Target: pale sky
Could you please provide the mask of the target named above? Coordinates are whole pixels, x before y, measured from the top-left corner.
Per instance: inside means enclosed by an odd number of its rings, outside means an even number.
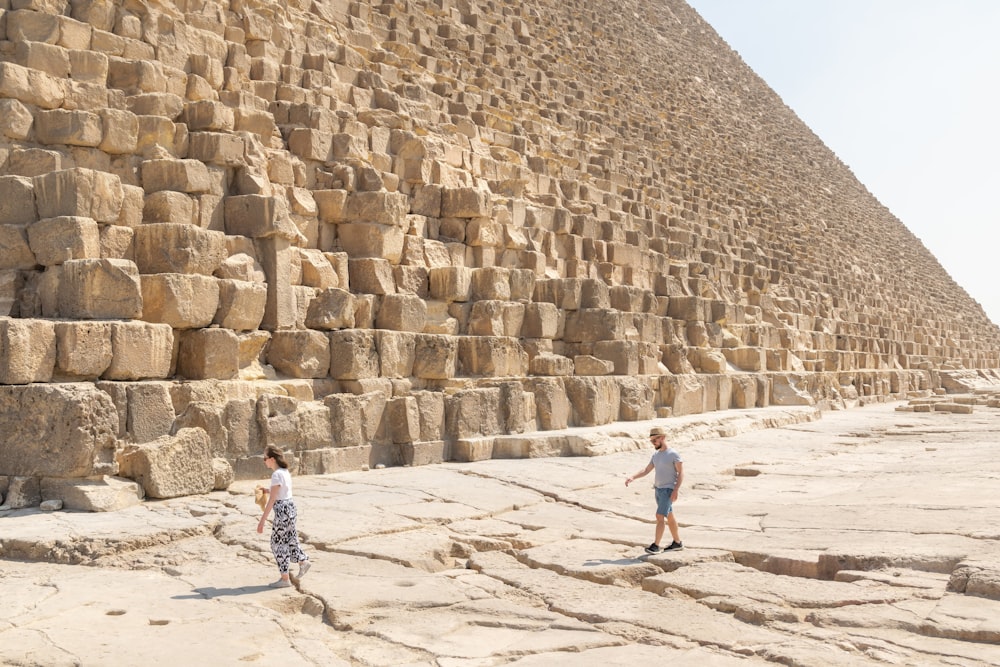
[[[995,324],[1000,320],[1000,0],[687,0],[713,28],[854,173],[856,177],[918,237],[959,285],[981,304]]]

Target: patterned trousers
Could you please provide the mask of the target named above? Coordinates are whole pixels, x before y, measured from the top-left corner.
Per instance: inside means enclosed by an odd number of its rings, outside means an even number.
[[[297,513],[293,500],[279,500],[274,503],[274,515],[270,543],[271,549],[281,574],[288,574],[290,562],[301,562],[308,559],[299,544],[296,525]]]

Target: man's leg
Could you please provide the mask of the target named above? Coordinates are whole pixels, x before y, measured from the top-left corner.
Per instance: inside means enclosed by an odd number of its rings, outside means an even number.
[[[655,537],[654,544],[660,545],[664,532],[665,525],[664,516],[660,514],[656,514],[656,522]],[[672,517],[672,512],[670,516]]]
[[[667,524],[673,541],[680,543],[679,531],[677,522],[673,510],[667,515]],[[662,527],[658,534],[662,536]],[[661,517],[657,515],[658,521],[660,521]]]

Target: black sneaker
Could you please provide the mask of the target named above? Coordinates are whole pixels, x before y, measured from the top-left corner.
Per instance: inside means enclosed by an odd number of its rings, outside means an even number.
[[[663,548],[663,551],[667,551],[678,550],[683,549],[683,546],[681,542],[673,541],[672,540],[671,544]]]
[[[655,543],[654,543],[645,548],[645,552],[652,554],[659,553],[661,550],[659,546]]]

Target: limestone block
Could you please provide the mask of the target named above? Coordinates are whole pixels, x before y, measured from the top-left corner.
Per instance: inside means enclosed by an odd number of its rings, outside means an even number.
[[[12,509],[19,509],[39,506],[42,501],[39,478],[32,476],[11,476],[4,503],[5,508]]]
[[[195,199],[186,193],[169,190],[161,190],[144,196],[142,219],[147,225],[153,223],[180,223],[191,226],[195,218]]]
[[[401,231],[405,231],[403,224],[406,216],[409,212],[409,199],[407,195],[400,193],[380,191],[366,191],[364,192],[351,192],[347,198],[344,211],[344,218],[350,222],[364,222],[400,228]]]
[[[738,347],[734,348],[723,348],[721,351],[730,364],[743,371],[761,371],[767,369],[765,349],[758,347]]]
[[[380,364],[374,331],[369,330],[351,329],[340,330],[328,333],[330,344],[330,376],[339,380],[357,380],[378,377],[380,372]]]
[[[587,376],[591,375],[598,376],[608,375],[614,373],[615,365],[613,361],[599,358],[591,355],[576,355],[574,359],[575,375]]]
[[[45,320],[23,319],[0,317],[0,384],[26,384],[34,382],[49,382],[52,378],[56,360],[56,337],[53,323]]]
[[[732,385],[731,404],[734,409],[748,409],[756,407],[757,399],[757,383],[753,376],[739,375],[732,375]]]
[[[331,351],[330,342],[326,335],[318,331],[306,330],[287,330],[273,332],[266,354],[267,362],[279,372],[290,377],[303,378],[319,378],[327,376],[331,368]]]
[[[679,375],[675,376],[660,376],[660,403],[670,407],[674,416],[681,416],[689,414],[698,414],[704,412],[705,402],[705,385],[697,375]]]
[[[326,289],[339,287],[339,278],[329,260],[321,251],[314,249],[300,249],[298,251],[302,272],[302,284],[319,289]]]
[[[275,235],[254,241],[256,255],[262,266],[267,280],[267,299],[264,318],[261,324],[261,328],[273,330],[295,326],[297,313],[295,297],[291,279],[292,262],[295,255],[295,249],[291,247],[289,240]]]
[[[696,296],[679,296],[671,296],[668,306],[668,316],[677,320],[708,322],[712,321],[712,312],[711,308],[712,304],[711,300]]]
[[[215,480],[208,436],[201,428],[186,428],[171,436],[164,436],[152,442],[127,446],[119,456],[120,474],[141,483],[147,496],[153,498],[170,498],[205,493],[213,489]]]
[[[484,435],[493,435],[503,432],[503,416],[501,402],[501,393],[499,388],[486,388],[461,390],[445,397],[445,432],[448,439],[457,440]],[[452,454],[458,454],[454,448]]]
[[[430,391],[413,391],[412,395],[417,402],[420,421],[420,440],[427,441],[439,441],[444,438],[444,421],[445,417],[444,394],[440,392]]]
[[[414,358],[412,372],[413,377],[428,379],[449,379],[456,375],[458,356],[458,340],[454,336],[431,334],[422,334],[415,337]]]
[[[574,375],[575,369],[573,360],[561,355],[547,354],[539,354],[532,358],[529,365],[529,371],[531,375],[552,376],[561,376]]]
[[[72,0],[70,4],[71,8],[71,16],[78,21],[89,24],[98,30],[105,31],[111,31],[115,23],[116,15],[114,3],[107,0]]]
[[[513,268],[509,270],[510,297],[512,300],[525,301],[531,301],[534,290],[534,284],[537,276],[533,270],[525,268]]]
[[[309,304],[305,322],[306,327],[311,329],[328,330],[334,330],[354,327],[355,321],[355,307],[354,298],[349,291],[336,288],[319,290]]]
[[[610,423],[618,419],[621,398],[619,385],[614,377],[577,376],[565,378],[564,383],[566,393],[572,408],[572,423],[577,426],[592,426]]]
[[[101,475],[79,479],[71,479],[51,477],[43,477],[40,482],[41,497],[45,499],[57,499],[62,501],[62,509],[93,512],[112,512],[138,505],[144,497],[143,488],[134,481],[106,475]]]
[[[62,216],[77,216],[91,218],[100,223],[116,223],[120,215],[125,194],[118,176],[110,173],[82,168],[72,168],[43,174],[34,178],[34,191],[39,218],[54,218]]]
[[[393,267],[394,279],[397,291],[403,293],[416,295],[422,299],[426,299],[429,295],[429,271],[425,266],[404,265]]]
[[[20,225],[0,224],[0,270],[33,269],[38,263],[29,245],[26,228]]]
[[[771,379],[771,389],[769,397],[769,403],[776,406],[815,405],[815,399],[809,392],[807,388],[807,376],[800,374],[774,374]]]
[[[209,164],[233,167],[243,166],[246,153],[246,141],[243,137],[233,134],[221,132],[192,132],[188,138],[188,146],[187,157]]]
[[[0,99],[0,134],[14,140],[24,140],[28,138],[33,124],[33,115],[27,107],[16,99]]]
[[[401,396],[390,399],[386,405],[386,414],[390,436],[394,444],[412,443],[420,439],[420,418],[417,400],[411,396]]]
[[[127,260],[134,263],[134,254],[133,250],[134,230],[130,227],[115,225],[106,225],[99,228],[100,258]]]
[[[108,368],[112,359],[111,336],[111,322],[56,322],[54,326],[56,341],[56,373],[67,378],[92,379],[99,378]]]
[[[461,439],[455,441],[452,447],[452,460],[459,462],[471,462],[489,460],[493,458],[495,446],[494,438],[474,438],[470,437]]]
[[[227,257],[215,272],[214,275],[219,278],[248,282],[265,283],[266,279],[264,271],[260,264],[250,255],[243,252],[236,252]]]
[[[233,108],[219,102],[205,100],[189,102],[185,105],[184,113],[181,118],[192,132],[206,131],[233,131],[235,124],[235,117]]]
[[[503,246],[504,240],[504,236],[503,225],[494,221],[490,218],[474,218],[466,225],[465,238],[465,243],[470,246],[477,247],[487,247],[498,248]]]
[[[430,218],[437,218],[441,217],[441,206],[442,188],[437,185],[432,185],[428,184],[415,187],[410,209],[411,213],[426,216]]]
[[[148,322],[169,324],[173,329],[185,329],[206,327],[211,324],[219,307],[220,295],[219,281],[214,277],[202,275],[178,273],[158,273],[141,276],[142,304],[142,319]]]
[[[400,444],[400,454],[402,466],[413,466],[439,464],[451,459],[450,448],[446,442],[442,440],[405,443]]]
[[[375,332],[376,342],[380,367],[380,376],[386,378],[409,378],[413,373],[415,357],[415,350],[416,334],[397,331],[380,330]]]
[[[23,282],[18,271],[12,270],[0,270],[0,316],[6,316],[11,315]]]
[[[32,105],[45,109],[55,109],[61,106],[65,99],[64,90],[58,79],[38,70],[31,69],[9,62],[1,62],[0,67],[0,98],[14,99],[28,105]],[[27,21],[37,19],[54,21],[57,17],[43,15],[33,11],[23,10],[6,13],[7,29],[7,38],[12,41],[36,41],[43,42],[47,39],[31,39],[37,36],[30,30],[25,30]]]
[[[585,309],[568,312],[566,317],[564,341],[571,342],[621,341],[626,339],[626,333],[629,323],[625,314],[614,309]]]
[[[471,284],[471,300],[496,300],[507,301],[511,299],[510,280],[510,273],[508,269],[497,267],[486,267],[473,269]]]
[[[430,288],[430,294],[432,298],[448,302],[456,301],[461,302],[468,301],[472,293],[472,269],[457,266],[431,268],[429,272]]]
[[[224,328],[236,331],[250,331],[258,328],[263,318],[266,306],[267,290],[266,285],[238,280],[218,279],[219,295],[218,307],[212,322]]]
[[[347,201],[349,193],[345,190],[341,189],[322,189],[312,191],[318,210],[318,217],[321,222],[333,223],[346,221],[346,214]]]
[[[635,341],[617,340],[604,340],[596,342],[593,346],[593,355],[600,359],[604,359],[613,362],[615,375],[636,375],[639,371],[639,346]]]
[[[393,294],[396,290],[391,264],[387,260],[379,258],[352,258],[348,260],[349,280],[351,291],[377,295]]]
[[[67,383],[63,384],[35,384],[24,386],[0,386],[0,475],[20,475],[40,477],[80,477],[94,474],[95,464],[109,458],[109,453],[114,451],[118,426],[118,413],[109,396],[88,383]]]
[[[221,265],[227,256],[225,236],[222,232],[202,229],[189,224],[169,223],[142,224],[135,228],[134,245],[135,262],[141,274],[174,273],[199,274],[210,277]]]
[[[104,134],[103,119],[99,114],[80,110],[53,109],[47,111],[43,110],[35,113],[35,135],[38,142],[42,144],[50,144],[95,147],[101,143]]]
[[[338,393],[326,396],[323,400],[324,405],[330,410],[330,421],[333,426],[331,443],[335,447],[356,447],[367,443],[366,433],[363,425],[362,406],[365,399],[358,395]]]
[[[235,478],[235,473],[232,465],[226,458],[214,457],[211,462],[214,480],[212,489],[217,491],[226,490],[231,485]]]
[[[34,182],[32,178],[21,176],[8,175],[10,176],[0,176],[0,225],[22,225],[32,223],[38,219],[34,195]]]
[[[228,380],[238,377],[240,364],[239,351],[239,339],[230,329],[214,328],[180,331],[176,371],[182,377],[195,380],[208,379]]]
[[[520,337],[522,333],[525,311],[524,304],[515,302],[488,300],[473,302],[468,322],[468,332],[473,335]]]
[[[463,375],[497,377],[524,376],[528,373],[528,357],[515,338],[476,336],[465,336],[460,339],[458,354],[458,371]]]
[[[132,442],[142,443],[152,441],[172,432],[175,418],[175,411],[169,385],[164,382],[142,382],[128,385],[126,391],[126,419],[125,430],[128,437]]]
[[[620,400],[618,420],[631,421],[649,420],[656,418],[656,412],[654,402],[657,395],[653,385],[654,380],[648,378],[630,377],[620,377],[616,379],[620,392]]]
[[[255,239],[277,237],[289,240],[296,240],[300,235],[294,224],[289,218],[287,204],[283,198],[253,194],[246,195],[231,195],[224,199],[224,217],[226,234],[244,236]]]
[[[166,378],[170,375],[173,353],[173,330],[169,325],[144,322],[112,322],[112,363],[102,377],[107,380],[130,380]]]
[[[212,191],[212,181],[208,168],[203,162],[193,159],[151,159],[143,161],[141,167],[142,186],[147,194],[163,190],[170,190],[187,193],[207,193]]]
[[[142,311],[143,305],[139,277],[135,264],[128,260],[110,259],[76,259],[64,261],[59,276],[57,299],[59,315],[67,318],[84,319],[137,318]]]
[[[365,470],[369,469],[372,452],[372,445],[363,445],[335,447],[326,449],[306,451],[302,452],[302,459],[303,467],[309,466],[315,470],[315,474],[329,474]]]
[[[418,296],[411,294],[397,294],[386,294],[381,301],[376,320],[376,328],[418,333],[422,332],[426,324],[427,316],[427,309],[426,302]]]
[[[350,159],[362,160],[368,158],[368,152],[366,143],[361,137],[346,133],[337,133],[332,136],[331,151],[332,157],[339,160]]]
[[[100,258],[100,235],[97,223],[90,218],[71,216],[59,216],[61,217],[43,219],[30,225],[27,230],[29,245],[38,263],[47,266],[56,265],[72,259]]]
[[[404,231],[400,226],[365,222],[340,223],[337,228],[338,239],[342,248],[352,257],[374,257],[383,258],[394,264],[399,262],[403,251]]]
[[[129,95],[126,99],[128,110],[138,116],[146,116],[159,117],[172,121],[179,118],[184,109],[184,99],[177,94],[166,92],[148,92]]]
[[[490,200],[488,191],[471,188],[444,188],[441,193],[441,217],[470,218],[485,217],[490,215]]]
[[[291,129],[287,138],[289,150],[295,155],[305,160],[324,162],[330,158],[333,138],[331,133],[309,128],[297,127]]]

